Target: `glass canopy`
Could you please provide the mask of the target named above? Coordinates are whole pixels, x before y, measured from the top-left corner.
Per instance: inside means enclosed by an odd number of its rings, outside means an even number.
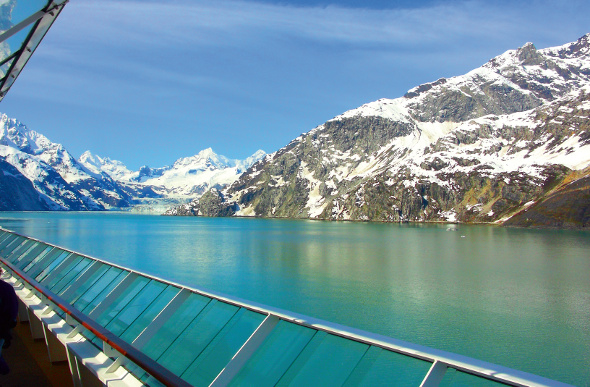
[[[51,26],[65,5],[68,0],[0,0],[0,101],[2,100]]]

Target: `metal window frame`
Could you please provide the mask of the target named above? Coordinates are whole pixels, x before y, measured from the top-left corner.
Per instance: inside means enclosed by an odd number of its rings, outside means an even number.
[[[0,36],[0,43],[13,36],[33,23],[34,25],[26,38],[20,48],[8,57],[3,60],[1,64],[3,65],[11,60],[13,60],[8,70],[2,79],[0,79],[0,100],[1,102],[9,90],[46,34],[69,0],[52,0],[44,9],[33,14],[4,32]]]

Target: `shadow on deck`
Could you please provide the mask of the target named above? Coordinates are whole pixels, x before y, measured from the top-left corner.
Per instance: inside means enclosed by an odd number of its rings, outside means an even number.
[[[28,323],[24,322],[19,322],[14,330],[12,344],[9,348],[1,351],[11,370],[8,375],[0,375],[0,387],[29,387],[33,386],[44,387],[68,387],[73,386],[73,382],[67,361],[55,363],[50,362],[46,345],[44,340],[33,340],[31,336]]]

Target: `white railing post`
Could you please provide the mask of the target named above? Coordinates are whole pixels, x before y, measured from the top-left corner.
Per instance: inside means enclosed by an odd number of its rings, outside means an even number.
[[[445,374],[447,369],[447,365],[437,360],[433,364],[429,370],[429,371],[424,379],[419,387],[438,387],[443,378]]]

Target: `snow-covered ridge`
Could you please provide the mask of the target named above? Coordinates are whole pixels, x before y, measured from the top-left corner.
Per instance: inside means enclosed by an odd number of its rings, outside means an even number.
[[[93,155],[90,151],[86,151],[79,157],[79,162],[95,174],[99,174],[104,172],[116,180],[130,181],[129,180],[133,174],[123,163],[117,160],[111,160],[110,158]]]
[[[350,110],[330,120],[333,121],[356,117],[360,116],[365,117],[377,116],[395,121],[404,121],[409,122],[411,119],[408,113],[407,105],[403,99],[388,99],[384,98],[374,102],[368,103],[358,108]]]
[[[29,130],[26,126],[17,120],[9,118],[6,114],[0,114],[0,145],[9,146],[30,154],[37,154],[54,145],[49,139],[33,130]]]
[[[142,211],[163,212],[166,206],[182,203],[199,196],[211,187],[222,188],[236,180],[240,174],[260,159],[265,157],[266,153],[260,150],[245,160],[234,160],[217,154],[210,148],[201,151],[195,155],[179,159],[172,165],[154,169],[144,166],[138,171],[131,171],[122,162],[93,154],[89,151],[84,152],[78,160],[60,144],[54,143],[41,134],[28,128],[17,120],[0,113],[0,158],[16,168],[21,177],[31,182],[33,187],[41,196],[36,201],[34,209],[75,210],[100,210],[118,208],[128,208],[141,205]],[[2,194],[11,195],[10,191]],[[3,171],[11,175],[15,173]]]
[[[23,178],[29,180],[49,209],[66,210],[103,210],[108,208],[129,205],[131,198],[116,185],[109,177],[91,171],[78,162],[61,144],[54,143],[41,134],[28,128],[17,120],[8,118],[5,114],[0,114],[0,157],[17,169]]]
[[[257,161],[266,156],[265,152],[260,150],[245,160],[230,159],[214,152],[211,148],[207,148],[190,157],[180,158],[171,165],[154,169],[144,166],[138,171],[130,171],[122,162],[94,155],[88,151],[81,156],[80,162],[92,170],[105,173],[121,183],[131,183],[146,187],[152,187],[165,198],[191,199],[199,196],[211,187],[221,188],[234,182],[239,176],[243,172]]]

